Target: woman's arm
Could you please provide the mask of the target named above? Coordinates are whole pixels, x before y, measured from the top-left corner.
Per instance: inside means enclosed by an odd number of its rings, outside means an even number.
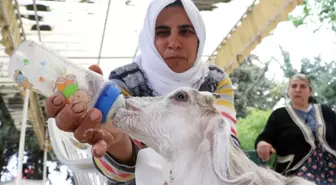
[[[232,87],[232,83],[230,79],[227,75],[224,75],[224,78],[219,82],[216,91],[214,92],[221,96],[219,97],[221,98],[217,99],[216,104],[217,108],[220,110],[222,115],[230,120],[231,128],[231,135],[235,140],[237,145],[239,145],[239,142],[237,137],[236,126],[237,121],[236,118],[236,112],[234,106],[234,92]]]
[[[120,144],[120,147],[116,146],[112,146],[115,148],[108,149],[107,154],[101,158],[93,158],[94,163],[99,172],[108,178],[110,181],[109,183],[112,185],[135,185],[135,167],[136,157],[139,150],[145,147],[142,143],[130,137],[126,137],[125,139],[116,145]],[[124,96],[130,96],[130,95],[124,84],[120,81],[116,79],[111,79],[116,83],[120,89]],[[127,145],[131,145],[132,150],[125,148]],[[128,155],[129,157],[124,158]]]
[[[278,134],[277,133],[276,124],[277,126],[277,119],[278,121],[276,114],[277,116],[277,110],[276,110],[272,112],[268,120],[264,129],[257,138],[255,142],[255,147],[257,150],[257,146],[260,141],[264,141],[272,145],[273,146],[275,142],[275,140]]]
[[[110,184],[112,185],[116,184],[121,185],[131,185],[135,184],[135,180],[134,182],[135,176],[135,164],[131,165],[126,165],[119,162],[110,154],[108,152],[107,154],[101,158],[93,158],[94,163],[99,172],[105,176],[110,180]],[[141,143],[133,139],[131,139],[133,147],[133,157],[135,162],[136,160],[136,156],[139,150],[144,147]]]

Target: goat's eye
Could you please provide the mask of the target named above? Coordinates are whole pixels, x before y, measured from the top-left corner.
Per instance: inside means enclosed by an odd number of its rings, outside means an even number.
[[[184,92],[179,92],[175,95],[175,99],[178,101],[188,101],[188,94]]]

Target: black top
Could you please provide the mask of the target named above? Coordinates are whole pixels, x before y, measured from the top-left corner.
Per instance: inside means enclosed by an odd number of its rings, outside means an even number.
[[[259,141],[265,141],[271,144],[276,151],[278,157],[275,168],[275,171],[288,175],[294,172],[305,160],[305,159],[316,146],[314,144],[315,139],[308,125],[305,125],[304,121],[295,118],[294,111],[290,113],[291,106],[280,108],[272,112],[263,131],[256,140],[255,147],[256,148]],[[316,112],[315,116],[321,119],[316,119],[319,125],[319,130],[316,135],[322,137],[322,144],[328,148],[329,148],[329,152],[335,156],[336,154],[336,114],[328,107],[324,105],[314,105]]]

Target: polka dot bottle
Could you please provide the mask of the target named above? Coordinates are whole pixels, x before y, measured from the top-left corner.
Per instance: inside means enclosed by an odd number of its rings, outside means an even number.
[[[28,40],[21,43],[11,56],[8,69],[10,77],[21,87],[29,89],[47,97],[59,92],[61,92],[67,99],[67,103],[73,103],[84,102],[90,107],[98,108],[102,112],[103,116],[102,122],[105,122],[107,118],[113,114],[116,108],[124,106],[125,102],[120,90],[111,82],[104,79],[103,76],[94,72],[71,63],[69,60],[43,45],[42,43]]]

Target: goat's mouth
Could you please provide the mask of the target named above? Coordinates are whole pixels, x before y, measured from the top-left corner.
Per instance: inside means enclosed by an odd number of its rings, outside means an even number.
[[[127,98],[126,100],[125,98],[125,109],[129,111],[136,111],[136,112],[140,111],[139,103],[138,103],[131,98]]]
[[[118,109],[115,113],[112,118],[113,122],[114,125],[118,128],[125,132],[129,132],[131,128],[133,131],[133,128],[137,123],[134,122],[134,118],[135,120],[139,120],[141,116],[140,115],[141,110],[140,106],[141,104],[138,99],[139,98],[131,97],[129,98],[125,98],[125,106],[122,108]]]

